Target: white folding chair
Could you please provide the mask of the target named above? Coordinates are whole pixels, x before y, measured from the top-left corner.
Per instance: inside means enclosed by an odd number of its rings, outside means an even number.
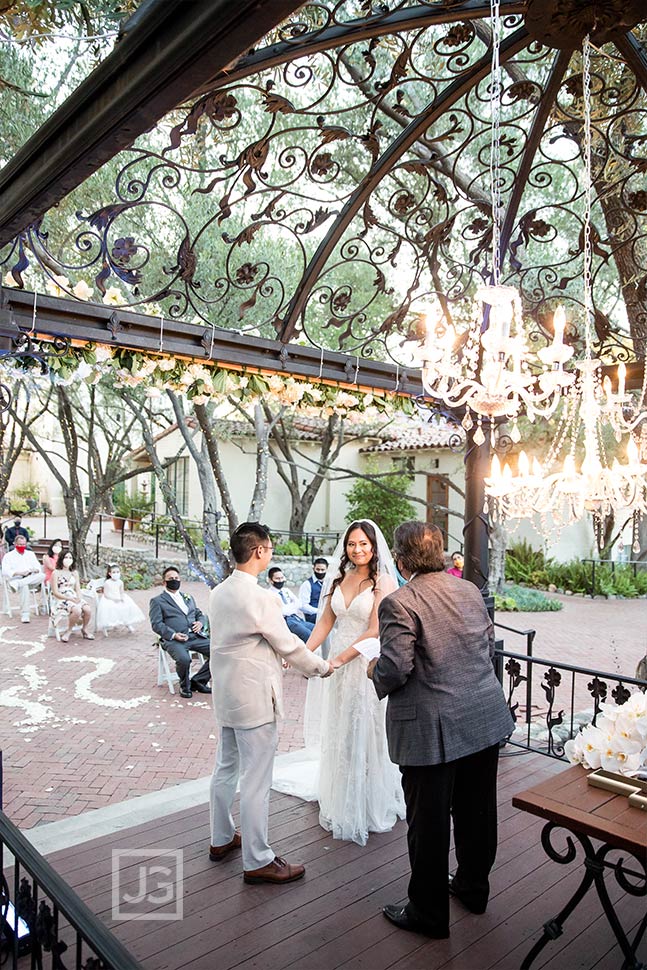
[[[176,672],[172,670],[169,661],[169,655],[162,646],[159,638],[154,645],[158,650],[158,660],[157,685],[162,686],[166,684],[171,694],[175,694],[175,685],[179,683],[179,679]],[[190,651],[191,662],[196,659],[201,660],[205,659],[196,651]]]
[[[169,662],[169,656],[162,646],[160,639],[156,643],[158,654],[158,661],[157,684],[159,686],[166,684],[170,693],[175,694],[175,684],[180,682],[176,672],[172,671]]]
[[[20,613],[20,605],[12,605],[11,597],[13,592],[10,587],[8,578],[3,575],[2,580],[3,606],[1,612],[7,615],[11,618],[14,611]],[[37,617],[40,611],[39,594],[43,605],[44,612],[46,608],[45,592],[44,594],[43,583],[40,588],[36,587],[30,587],[30,608]],[[13,596],[19,596],[16,592]]]

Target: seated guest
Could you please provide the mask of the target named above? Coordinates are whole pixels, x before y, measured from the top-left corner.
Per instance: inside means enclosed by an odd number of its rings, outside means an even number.
[[[299,601],[291,591],[284,588],[285,584],[285,577],[280,567],[272,567],[268,572],[270,587],[280,599],[283,615],[289,630],[305,643],[308,639],[314,627],[314,623],[305,619],[301,611]]]
[[[92,617],[92,606],[83,600],[81,591],[79,575],[72,552],[68,549],[59,554],[56,568],[51,575],[52,613],[52,621],[57,628],[66,620],[68,626],[60,638],[62,642],[67,642],[75,626],[81,625],[83,639],[94,640],[94,635],[91,631]]]
[[[20,513],[15,513],[14,518],[13,525],[9,526],[5,529],[4,538],[7,550],[13,550],[15,543],[15,539],[17,535],[22,535],[25,539],[25,546],[29,541],[29,534],[26,528],[22,526],[22,517]]]
[[[58,557],[62,551],[63,545],[61,539],[54,539],[48,548],[47,552],[43,555],[42,564],[44,575],[44,579],[45,583],[50,583],[53,571],[56,569]]]
[[[191,595],[180,592],[180,578],[178,570],[170,565],[163,571],[164,592],[151,600],[149,606],[149,616],[152,629],[161,639],[161,645],[174,659],[180,683],[180,696],[190,699],[193,690],[202,693],[211,693],[211,689],[208,685],[210,678],[209,654],[210,650],[209,637],[205,630],[206,625],[204,616]],[[190,653],[193,649],[206,657],[205,662],[198,672],[191,677],[190,672],[191,657]]]
[[[462,578],[464,562],[463,555],[457,551],[451,554],[452,566],[447,569],[446,572],[459,578]]]
[[[314,560],[313,565],[313,574],[301,586],[299,592],[299,602],[301,611],[306,620],[316,623],[317,615],[323,582],[328,568],[328,563],[325,558],[319,557]]]
[[[2,561],[2,574],[9,584],[10,589],[20,594],[21,619],[24,624],[30,622],[30,590],[41,586],[44,579],[44,575],[34,553],[26,549],[27,543],[26,537],[19,532],[15,537],[15,547],[5,555]]]
[[[135,626],[145,620],[144,614],[133,600],[126,592],[119,565],[114,563],[108,565],[105,579],[102,584],[103,594],[98,602],[96,624],[98,630],[102,630],[107,638],[111,629],[115,629],[121,626],[126,628],[131,633],[135,633]]]

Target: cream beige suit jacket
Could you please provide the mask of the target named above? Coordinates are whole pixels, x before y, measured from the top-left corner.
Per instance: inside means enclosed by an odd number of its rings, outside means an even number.
[[[252,728],[271,722],[283,715],[282,696],[283,659],[306,676],[320,676],[328,672],[328,663],[307,649],[299,638],[290,632],[283,617],[279,598],[271,591],[259,586],[255,577],[239,570],[235,571],[210,593],[210,604],[212,697],[216,720],[221,727]]]

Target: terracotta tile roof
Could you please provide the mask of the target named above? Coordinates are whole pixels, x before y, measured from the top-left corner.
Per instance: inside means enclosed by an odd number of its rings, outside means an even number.
[[[387,429],[388,437],[379,443],[364,447],[359,450],[363,453],[381,453],[385,452],[418,450],[432,448],[442,448],[449,447],[450,438],[456,434],[456,427],[445,422],[438,423],[414,424]]]

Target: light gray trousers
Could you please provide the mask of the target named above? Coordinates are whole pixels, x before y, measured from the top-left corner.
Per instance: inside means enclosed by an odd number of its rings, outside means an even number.
[[[278,727],[276,721],[249,729],[221,727],[218,751],[210,788],[211,846],[222,846],[232,840],[235,829],[231,808],[240,779],[240,827],[242,842],[243,870],[248,871],[263,867],[273,861],[275,854],[268,843],[268,825],[269,801],[274,758],[278,740]]]

